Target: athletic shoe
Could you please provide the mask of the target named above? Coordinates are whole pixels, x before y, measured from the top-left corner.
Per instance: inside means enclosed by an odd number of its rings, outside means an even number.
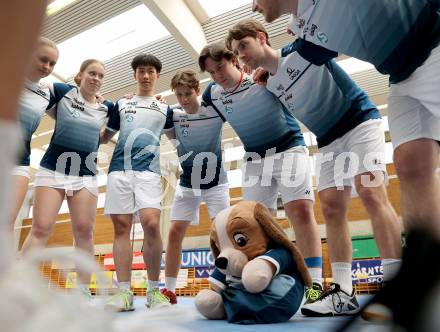
[[[315,317],[324,316],[353,315],[357,313],[360,309],[359,304],[354,294],[354,289],[350,295],[341,289],[339,284],[332,283],[330,288],[323,292],[319,298],[315,302],[305,305],[300,309],[303,315]]]
[[[160,308],[163,307],[167,307],[171,306],[170,299],[159,291],[159,288],[154,288],[151,292],[147,292],[147,300],[146,304],[147,308],[154,309]]]
[[[318,283],[316,283],[314,282],[312,286],[312,287],[306,289],[304,297],[305,297],[305,301],[303,305],[306,305],[314,302],[322,295],[323,291],[323,290],[322,286]]]
[[[134,297],[133,292],[127,289],[118,289],[116,293],[108,299],[105,305],[104,309],[107,311],[122,312],[135,310],[135,309],[133,305],[133,299]]]
[[[177,298],[176,294],[172,291],[165,289],[167,288],[162,288],[164,289],[161,289],[161,293],[165,296],[169,298],[170,303],[173,305],[177,304]]]

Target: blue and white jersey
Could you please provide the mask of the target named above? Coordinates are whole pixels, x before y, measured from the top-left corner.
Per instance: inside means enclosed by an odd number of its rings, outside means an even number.
[[[120,131],[119,136],[109,168],[109,173],[115,171],[151,171],[160,174],[160,139],[163,129],[168,129],[172,128],[172,110],[165,104],[160,103],[155,97],[134,96],[132,99],[123,98],[118,101],[107,125],[107,129],[114,131]]]
[[[298,278],[300,274],[296,265],[293,259],[292,254],[287,248],[283,247],[278,247],[269,250],[265,253],[257,258],[266,260],[272,263],[276,268],[275,274],[273,275],[283,274]],[[232,276],[226,275],[216,267],[209,277],[209,282],[218,286],[219,288],[224,289],[230,285],[234,285],[234,283],[240,283],[241,279]]]
[[[333,60],[328,61],[324,55],[320,61],[316,57],[319,52],[320,47],[306,41],[297,41],[279,50],[279,61],[276,75],[270,75],[266,87],[270,91],[275,94],[293,116],[310,129],[317,136],[318,148],[329,144],[361,123],[370,119],[377,119],[381,117],[379,112],[363,90],[358,87],[338,64]],[[318,49],[314,59],[307,60],[309,54],[313,54],[315,49]],[[302,45],[302,53],[297,52],[298,43]],[[315,65],[311,61],[325,63],[322,65]]]
[[[77,87],[62,83],[54,83],[52,92],[53,96],[50,103],[49,107],[56,103],[55,118],[55,129],[49,146],[41,161],[40,166],[61,173],[77,176],[97,175],[96,160],[99,143],[99,135],[109,113],[113,108],[113,103],[106,101],[102,104],[92,104],[85,101]]]
[[[349,55],[374,64],[378,71],[384,74],[390,74],[390,83],[396,83],[405,79],[426,60],[432,49],[438,45],[440,40],[440,0],[392,0],[388,1],[378,0],[340,0],[336,1],[320,0],[299,0],[297,15],[292,17],[291,28],[299,37],[334,51]]]
[[[223,166],[221,146],[221,133],[223,125],[223,120],[215,110],[203,102],[196,114],[189,114],[178,108],[173,109],[173,121],[177,142],[178,140],[177,151],[183,172],[180,176],[180,185],[187,188],[208,189],[220,184],[227,184],[227,177]]]
[[[298,123],[273,94],[269,92],[266,88],[255,83],[249,75],[245,75],[239,87],[234,91],[230,92],[226,91],[218,84],[212,83],[208,86],[203,95],[203,99],[208,105],[212,105],[223,119],[229,122],[243,143],[245,151],[258,153],[263,159],[268,151],[282,152],[296,146],[305,145],[305,143]]]
[[[20,157],[18,165],[23,166],[29,166],[30,164],[31,141],[33,133],[35,132],[40,122],[41,118],[45,112],[49,104],[50,98],[50,93],[49,88],[38,83],[27,80],[23,91],[20,98],[18,117],[22,132],[22,135],[24,143],[24,149]]]

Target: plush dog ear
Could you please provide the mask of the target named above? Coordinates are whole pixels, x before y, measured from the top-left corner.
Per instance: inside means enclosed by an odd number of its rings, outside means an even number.
[[[260,203],[256,203],[254,210],[254,216],[263,229],[270,239],[280,245],[289,249],[291,253],[303,280],[305,285],[308,287],[312,287],[312,282],[310,274],[305,264],[304,258],[300,252],[296,247],[293,242],[289,240],[285,232],[272,216],[269,211],[265,206]]]
[[[210,243],[211,251],[214,257],[214,259],[217,259],[220,253],[220,251],[216,244],[214,240],[214,235],[216,238],[216,231],[213,223],[211,226],[210,235]]]

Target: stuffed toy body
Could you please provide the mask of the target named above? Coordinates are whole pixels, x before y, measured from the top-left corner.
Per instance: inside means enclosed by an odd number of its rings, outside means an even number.
[[[304,286],[311,286],[311,279],[304,262],[303,257],[270,214],[269,210],[261,204],[254,202],[241,202],[220,212],[213,223],[210,235],[211,249],[215,258],[215,268],[209,279],[212,290],[203,290],[197,295],[195,303],[200,313],[209,319],[226,319],[232,323],[248,324],[285,322],[291,318],[299,308],[304,292]]]

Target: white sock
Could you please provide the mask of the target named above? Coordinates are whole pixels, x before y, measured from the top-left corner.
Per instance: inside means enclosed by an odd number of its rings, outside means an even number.
[[[322,268],[318,268],[312,267],[314,268],[308,267],[308,270],[311,276],[312,280],[313,283],[317,283],[321,285],[321,287],[323,282],[322,275]]]
[[[0,197],[0,276],[3,271],[7,269],[13,257],[13,242],[10,224],[11,212],[11,197],[12,181],[11,170],[16,163],[19,149],[20,135],[20,130],[16,122],[0,120],[0,190],[1,188]]]
[[[131,288],[130,282],[129,281],[125,281],[123,282],[118,282],[118,288],[121,289],[126,290],[130,290]]]
[[[341,262],[331,263],[332,268],[333,280],[333,282],[339,284],[342,290],[348,294],[351,294],[353,289],[352,284],[351,269],[352,265],[349,263]]]
[[[175,292],[177,280],[177,278],[171,277],[165,277],[165,281],[166,289],[170,291]]]
[[[89,288],[89,284],[79,283],[78,284],[77,288],[82,291],[86,292],[90,292]]]
[[[147,291],[150,292],[154,290],[154,289],[159,287],[159,281],[156,281],[148,280],[148,287]]]
[[[394,278],[394,277],[398,272],[400,268],[401,264],[401,259],[382,259],[383,271],[383,282],[387,282]]]

